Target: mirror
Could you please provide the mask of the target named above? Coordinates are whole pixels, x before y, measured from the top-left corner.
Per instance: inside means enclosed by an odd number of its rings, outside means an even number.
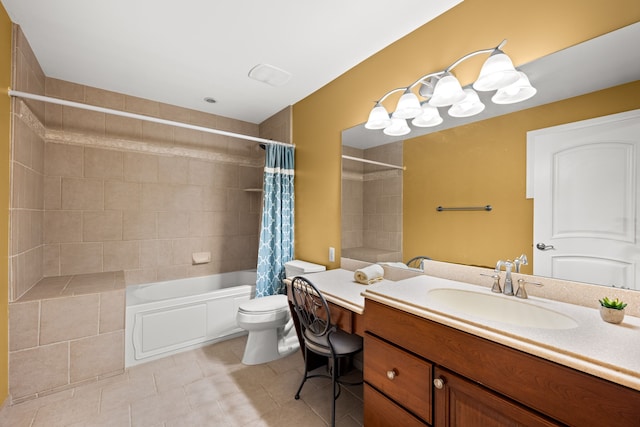
[[[508,106],[496,106],[489,99],[492,93],[479,93],[487,108],[479,115],[464,119],[453,119],[441,110],[445,122],[434,128],[414,128],[404,141],[385,136],[381,131],[366,130],[362,125],[343,131],[343,155],[366,158],[399,165],[415,163],[413,158],[402,159],[402,145],[406,144],[404,152],[407,157],[419,156],[424,150],[418,147],[427,137],[431,145],[445,146],[459,137],[473,138],[467,125],[472,124],[474,130],[491,131],[482,127],[482,122],[496,117],[524,123],[515,141],[512,135],[500,133],[495,138],[511,138],[514,145],[484,148],[480,146],[470,156],[478,159],[462,158],[457,166],[463,171],[471,161],[483,162],[473,167],[485,175],[494,194],[501,192],[500,185],[518,181],[522,188],[514,188],[512,193],[517,194],[520,210],[514,209],[506,219],[496,219],[492,226],[472,227],[468,216],[458,220],[459,227],[450,227],[438,237],[439,255],[432,258],[442,261],[492,267],[498,259],[514,258],[524,253],[532,260],[532,200],[525,200],[524,182],[526,154],[526,132],[540,127],[526,127],[534,121],[526,115],[554,114],[554,102],[640,80],[640,55],[625,51],[625,46],[633,46],[640,38],[640,24],[635,24],[518,67],[527,74],[538,93],[528,101]],[[386,261],[405,261],[416,255],[430,255],[427,241],[408,243],[418,230],[434,223],[433,217],[425,218],[416,215],[417,204],[409,200],[402,200],[402,190],[400,194],[398,210],[404,205],[405,212],[399,212],[400,218],[412,218],[411,224],[394,223],[392,227],[379,218],[365,218],[365,214],[382,205],[382,201],[370,201],[365,197],[375,192],[365,190],[365,183],[375,183],[374,188],[382,187],[380,176],[395,174],[405,177],[394,184],[396,188],[405,189],[407,199],[417,200],[433,187],[447,188],[447,193],[455,195],[461,187],[474,186],[474,178],[456,179],[456,175],[438,175],[425,182],[416,183],[416,170],[400,171],[343,159],[343,223],[342,256],[371,262]],[[391,246],[377,247],[385,240],[375,231],[382,229],[389,236],[398,229],[405,231],[400,233],[399,245],[410,253],[384,252]],[[464,200],[470,204],[481,206],[495,202],[497,198],[491,197],[475,200]],[[510,151],[508,160],[493,162],[493,155],[499,150]],[[497,203],[494,218],[512,207],[508,200],[501,205]],[[354,180],[363,182],[361,193],[354,193],[350,187]],[[422,209],[432,215],[437,205],[446,203],[439,200]],[[378,154],[393,150],[401,152],[393,158],[396,162]],[[362,194],[361,219],[357,219],[358,194]],[[476,250],[466,254],[464,249],[475,244]],[[435,155],[430,167],[439,167]],[[530,267],[523,267],[522,272],[532,274]],[[479,255],[485,247],[492,249]],[[521,243],[510,246],[511,240]],[[565,122],[581,120],[568,118]],[[513,225],[508,218],[516,218]],[[358,224],[362,233],[358,238]]]

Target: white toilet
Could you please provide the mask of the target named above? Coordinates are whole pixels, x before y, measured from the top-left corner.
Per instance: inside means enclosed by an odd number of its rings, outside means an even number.
[[[265,363],[287,356],[299,349],[299,343],[289,305],[287,295],[273,295],[265,297],[256,298],[241,304],[238,310],[236,318],[238,326],[249,332],[242,362],[247,365],[253,365]],[[285,263],[286,277],[291,278],[297,275],[326,270],[323,266],[302,261],[296,260]]]

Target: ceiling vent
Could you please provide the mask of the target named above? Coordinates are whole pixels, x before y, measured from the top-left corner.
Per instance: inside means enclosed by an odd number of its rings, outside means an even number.
[[[254,79],[276,87],[285,85],[290,80],[292,76],[289,72],[283,70],[268,64],[258,64],[250,70],[248,76]]]

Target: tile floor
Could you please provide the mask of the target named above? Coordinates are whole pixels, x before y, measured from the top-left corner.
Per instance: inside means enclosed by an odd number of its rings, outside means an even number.
[[[295,400],[294,395],[302,378],[303,362],[301,353],[297,352],[285,358],[264,365],[246,366],[240,363],[247,337],[240,337],[130,368],[124,374],[4,408],[0,413],[0,426],[22,427],[91,426],[136,427],[141,426],[162,427],[229,426],[279,426],[325,426],[329,424],[331,395],[330,380],[322,378],[309,379],[302,390],[300,400]],[[336,407],[336,425],[342,427],[363,426],[362,386],[344,387]]]

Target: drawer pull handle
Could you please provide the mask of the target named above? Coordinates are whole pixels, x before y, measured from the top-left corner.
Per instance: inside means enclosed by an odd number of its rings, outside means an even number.
[[[443,389],[445,384],[445,382],[444,380],[440,378],[435,378],[437,379],[434,379],[433,383],[436,389]]]
[[[394,369],[387,371],[386,375],[389,380],[394,380],[394,379],[398,374],[398,372]]]

